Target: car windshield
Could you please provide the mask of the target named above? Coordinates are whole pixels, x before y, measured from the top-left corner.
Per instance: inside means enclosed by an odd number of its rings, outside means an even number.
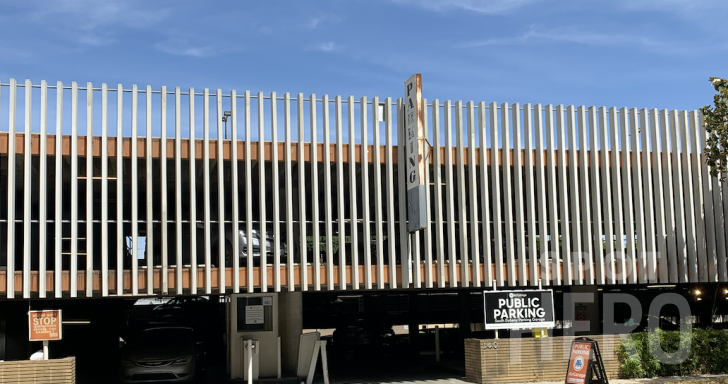
[[[192,340],[191,338],[192,334],[191,330],[183,329],[156,329],[143,332],[135,344],[135,347],[145,349],[145,348],[160,347],[183,348],[191,346]]]

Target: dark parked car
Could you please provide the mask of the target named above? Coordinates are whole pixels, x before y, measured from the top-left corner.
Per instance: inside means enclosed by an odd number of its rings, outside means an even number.
[[[120,380],[125,383],[140,383],[158,381],[181,383],[193,382],[204,375],[205,371],[204,353],[201,342],[196,342],[192,328],[176,327],[168,328],[154,328],[143,331],[135,341],[124,347],[120,368]]]
[[[152,315],[155,321],[167,322],[188,325],[198,320],[209,312],[211,308],[211,303],[207,298],[200,296],[178,296],[165,303],[156,306],[152,311]]]
[[[374,348],[385,346],[390,344],[395,335],[391,325],[378,322],[369,322],[361,320],[357,320],[352,322],[338,326],[332,336],[332,344],[334,348],[341,350],[363,348],[369,347]]]

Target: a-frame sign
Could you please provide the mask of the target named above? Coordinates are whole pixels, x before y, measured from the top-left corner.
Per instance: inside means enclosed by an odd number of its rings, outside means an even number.
[[[598,344],[595,340],[584,337],[580,337],[573,340],[567,370],[565,384],[608,384],[608,380],[602,359]]]

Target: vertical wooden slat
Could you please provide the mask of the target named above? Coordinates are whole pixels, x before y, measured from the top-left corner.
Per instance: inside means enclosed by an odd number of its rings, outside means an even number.
[[[573,234],[572,239],[570,259],[573,267],[572,278],[577,285],[582,285],[584,282],[584,272],[582,264],[582,243],[581,210],[579,206],[580,197],[588,193],[588,185],[585,190],[580,190],[578,175],[577,170],[579,166],[577,159],[577,151],[585,152],[586,149],[578,146],[577,133],[577,123],[575,119],[575,111],[573,105],[569,105],[567,111],[568,147],[569,151],[568,156],[568,175],[570,214],[570,227]],[[586,169],[586,163],[581,166]],[[587,264],[591,268],[591,265]]]
[[[642,173],[643,195],[639,198],[644,200],[645,240],[647,275],[648,280],[651,284],[657,282],[657,262],[656,258],[658,250],[656,245],[656,241],[654,207],[654,195],[652,181],[652,166],[649,145],[655,143],[649,143],[649,133],[650,127],[648,110],[645,108],[640,111],[640,124],[641,144],[640,153],[642,157]]]
[[[228,267],[225,262],[227,246],[225,223],[225,197],[226,193],[225,188],[223,145],[224,138],[223,127],[222,89],[217,89],[215,98],[216,104],[216,113],[217,133],[216,148],[217,152],[216,161],[217,165],[218,191],[218,271],[219,275],[218,288],[220,293],[224,294],[226,291],[226,267]],[[163,235],[164,237],[166,225],[166,196],[166,176],[162,176],[163,194]],[[233,228],[231,232],[233,243],[236,239],[237,231]],[[162,148],[166,148],[166,136],[163,132]],[[166,150],[162,151],[162,162],[166,164]],[[163,264],[163,276],[167,275],[165,262]],[[163,260],[166,259],[166,252],[163,251]],[[161,129],[165,130],[165,125],[163,124]],[[163,98],[163,105],[167,104]],[[230,255],[233,258],[237,255]],[[163,110],[167,108],[164,105]],[[162,94],[166,93],[165,89]]]
[[[456,249],[455,224],[455,214],[454,195],[453,164],[452,151],[453,147],[452,142],[452,106],[449,99],[444,105],[445,146],[445,167],[446,189],[447,241],[447,253],[449,257],[450,287],[457,287],[457,272],[456,259],[457,253]]]
[[[456,139],[457,171],[457,219],[459,223],[459,238],[458,240],[461,272],[460,281],[462,287],[469,287],[469,282],[468,269],[470,261],[469,256],[468,241],[466,189],[466,185],[464,160],[464,136],[462,111],[463,107],[461,101],[457,101],[455,105]]]
[[[701,153],[696,156],[696,164],[701,168],[704,184],[704,190],[706,194],[705,201],[705,214],[707,219],[713,221],[712,230],[707,232],[707,235],[712,237],[715,241],[715,252],[709,252],[709,276],[712,281],[717,281],[724,282],[728,279],[726,267],[726,242],[724,217],[724,203],[721,197],[721,187],[719,179],[710,176],[709,169],[706,165],[706,156],[704,151],[700,149],[706,148],[707,132],[700,133],[701,129],[695,129],[695,143],[699,143],[699,148],[695,153]],[[704,117],[700,112],[698,126],[704,127]]]
[[[182,237],[182,222],[183,218],[182,213],[182,185],[181,181],[182,177],[181,166],[181,92],[180,87],[176,87],[175,90],[175,267],[175,289],[177,295],[182,295],[183,291],[182,270],[182,256],[183,252]],[[237,180],[237,173],[234,173],[233,180]],[[233,154],[235,154],[237,149],[233,148]],[[233,104],[235,99],[233,98]]]
[[[595,252],[592,241],[592,228],[590,225],[593,219],[589,208],[591,194],[589,180],[589,169],[599,166],[596,161],[588,165],[588,154],[592,153],[596,154],[596,140],[592,139],[587,145],[587,140],[588,134],[586,109],[583,105],[577,109],[578,119],[578,128],[573,125],[569,132],[570,140],[570,168],[575,170],[572,176],[573,183],[571,188],[580,188],[579,201],[580,208],[575,212],[581,211],[581,230],[583,242],[579,250],[585,257],[583,261],[584,265],[582,270],[582,257],[578,258],[579,278],[579,284],[584,283],[590,285],[594,285],[594,266]],[[579,138],[578,143],[579,150],[578,157],[578,179],[577,176],[577,158],[576,154],[571,155],[571,152],[576,152],[577,140],[576,135],[577,129]],[[601,206],[601,202],[597,200],[597,207]],[[580,220],[577,213],[576,220]]]
[[[622,195],[624,207],[624,214],[626,245],[625,252],[626,258],[626,263],[632,263],[627,266],[628,274],[627,278],[629,283],[638,283],[637,256],[635,240],[635,235],[633,197],[632,188],[633,188],[630,169],[629,148],[629,138],[630,134],[629,121],[629,113],[626,107],[619,110],[620,116],[620,123],[619,133],[621,141],[620,153],[621,167]]]
[[[429,161],[432,154],[432,150],[431,145],[428,144],[428,148],[426,150],[427,155],[424,167],[425,173],[426,196],[427,206],[427,226],[424,230],[425,260],[425,284],[426,288],[433,288],[432,259],[433,238],[432,235],[432,214],[431,210],[433,205],[430,199],[430,185],[431,181]],[[423,99],[424,111],[423,109],[424,123],[424,133],[425,137],[429,137],[428,108],[427,109],[428,104],[426,99]]]
[[[725,245],[723,236],[716,237],[716,233],[724,234],[723,221],[723,208],[720,199],[714,200],[714,196],[720,196],[716,193],[719,186],[712,181],[709,172],[709,167],[704,166],[705,162],[705,158],[704,153],[701,149],[706,147],[705,139],[706,131],[701,135],[702,128],[704,125],[702,114],[699,115],[695,110],[690,113],[692,151],[693,159],[693,168],[695,173],[700,173],[702,183],[702,187],[700,191],[703,195],[703,205],[698,208],[703,215],[705,226],[705,236],[707,243],[707,267],[708,279],[711,283],[719,281],[718,272],[718,258],[725,258]]]
[[[501,164],[500,168],[503,180],[503,206],[505,233],[505,244],[507,259],[507,278],[509,286],[517,285],[516,279],[515,258],[514,249],[516,246],[514,243],[514,233],[513,201],[510,153],[510,133],[509,104],[504,102],[501,106],[501,131],[502,135]]]
[[[398,98],[396,107],[397,115],[398,157],[397,174],[398,196],[399,234],[400,245],[399,252],[401,260],[401,270],[402,288],[405,289],[409,288],[413,265],[412,260],[413,251],[416,247],[410,242],[412,236],[408,233],[407,226],[406,169],[405,150],[403,143],[406,143],[404,125],[404,109],[403,98]],[[417,261],[415,270],[419,277],[419,263]],[[394,184],[394,177],[390,182]],[[419,261],[419,255],[415,258]]]
[[[338,215],[337,226],[338,251],[339,255],[339,287],[342,291],[346,289],[346,244],[345,203],[344,198],[345,194],[344,177],[343,152],[343,124],[341,96],[337,95],[335,99],[336,151],[336,189],[337,211]]]
[[[491,145],[491,187],[492,197],[493,222],[495,241],[495,248],[494,253],[496,269],[496,274],[497,286],[504,286],[503,266],[504,262],[503,246],[503,234],[502,232],[503,224],[501,220],[501,201],[500,178],[500,155],[498,147],[499,140],[498,135],[497,105],[496,102],[492,102],[489,109],[490,121]],[[508,161],[507,155],[503,156],[505,165]],[[502,148],[503,152],[507,152],[507,148]]]
[[[286,270],[287,274],[288,290],[291,292],[295,290],[294,271],[294,264],[293,255],[295,250],[294,245],[293,220],[294,222],[293,211],[293,192],[292,169],[291,136],[292,126],[291,128],[290,93],[284,93],[284,118],[285,140],[285,177],[286,199],[286,221],[285,225],[286,229],[287,250],[287,266]],[[280,240],[278,240],[276,247],[280,247]],[[280,283],[280,275],[278,280]]]
[[[58,81],[56,87],[56,120],[55,143],[55,199],[54,228],[55,232],[54,245],[55,254],[54,287],[55,298],[62,298],[62,293],[62,228],[63,196],[62,177],[63,171],[62,140],[58,139],[62,137],[63,119],[63,86],[62,82]],[[121,204],[121,199],[118,199],[118,203]],[[9,187],[8,191],[13,191]],[[118,99],[121,100],[121,95]]]
[[[618,282],[623,284],[627,282],[628,272],[625,268],[627,267],[627,263],[625,259],[624,238],[624,218],[622,200],[622,182],[620,176],[620,162],[619,155],[620,151],[619,138],[619,131],[617,111],[615,107],[609,108],[609,121],[611,141],[611,162],[612,190],[614,202],[616,247],[614,255]],[[636,271],[630,270],[633,274]]]
[[[700,282],[710,282],[709,273],[710,269],[708,265],[708,248],[714,253],[716,249],[714,234],[714,221],[706,219],[703,209],[707,204],[703,190],[702,174],[699,161],[696,157],[699,157],[698,137],[701,127],[698,126],[698,118],[697,111],[681,111],[681,118],[683,125],[681,132],[684,145],[683,156],[685,160],[683,166],[690,178],[691,197],[690,204],[687,208],[693,218],[694,223],[695,245],[697,249],[697,275]]]
[[[572,265],[572,257],[571,230],[574,230],[574,239],[579,239],[580,228],[572,222],[570,227],[568,179],[566,161],[566,129],[564,121],[564,109],[562,104],[556,107],[556,124],[557,145],[558,149],[557,154],[557,176],[558,180],[557,189],[559,218],[561,238],[561,248],[563,264],[563,285],[571,285],[576,279],[573,274]],[[577,194],[579,191],[572,191],[572,195]]]
[[[547,208],[550,202],[547,198],[547,176],[544,160],[544,134],[543,109],[541,104],[536,104],[534,112],[535,135],[536,149],[535,163],[536,171],[536,194],[537,200],[534,200],[538,211],[538,217],[537,215],[541,263],[541,272],[540,277],[542,284],[549,285],[552,278],[550,271],[551,265],[550,261],[548,228],[549,218]]]
[[[85,254],[86,264],[85,289],[86,297],[92,297],[93,293],[93,199],[93,110],[93,88],[91,83],[87,83],[86,90],[87,111],[86,122],[87,131],[86,150],[86,245]]]
[[[108,264],[109,242],[109,234],[108,211],[109,207],[108,194],[108,98],[108,89],[106,83],[102,83],[102,100],[101,105],[102,109],[101,116],[101,128],[102,132],[101,147],[101,222],[101,281],[102,298],[108,296]]]
[[[231,180],[232,186],[231,190],[232,194],[232,245],[233,254],[232,261],[232,271],[233,269],[232,279],[233,293],[240,293],[240,256],[241,252],[240,245],[241,233],[239,213],[239,199],[240,193],[238,163],[238,147],[237,114],[237,95],[236,90],[232,90],[230,95],[231,127]]]
[[[166,86],[162,86],[161,91],[161,98],[160,105],[161,109],[160,134],[161,138],[160,159],[159,158],[160,166],[161,202],[161,262],[162,266],[161,275],[161,290],[163,295],[168,293],[168,234],[168,192],[167,153],[167,90]]]
[[[385,127],[386,145],[385,149],[386,171],[386,186],[387,226],[388,248],[390,279],[389,281],[390,289],[397,289],[396,261],[395,246],[396,240],[395,219],[394,181],[392,143],[393,143],[392,120],[392,98],[385,98]]]
[[[601,285],[606,284],[604,256],[605,248],[603,238],[605,231],[607,225],[611,226],[611,222],[603,221],[603,217],[601,208],[608,205],[611,212],[611,199],[608,199],[609,191],[605,189],[604,198],[603,200],[601,188],[604,188],[604,184],[600,182],[600,177],[599,156],[607,146],[606,142],[600,140],[598,132],[597,120],[598,120],[596,108],[592,106],[588,109],[589,141],[590,145],[589,158],[590,163],[589,174],[586,178],[590,183],[590,199],[585,199],[586,202],[591,204],[592,235],[593,239],[585,238],[592,243],[593,259],[595,265],[594,272],[590,274],[589,284],[595,284],[594,278],[596,278],[596,284]],[[583,135],[586,136],[586,124],[582,129]],[[604,168],[608,165],[603,161],[601,167]],[[581,177],[584,179],[584,172]],[[598,150],[600,146],[602,151]]]
[[[328,95],[324,94],[322,100],[323,128],[323,152],[324,157],[323,166],[324,167],[325,219],[326,255],[327,289],[332,291],[335,287],[334,282],[333,228],[332,218],[331,161],[330,136],[330,130],[329,121],[330,117],[329,110],[329,100]]]
[[[246,225],[246,252],[246,288],[248,293],[254,292],[253,265],[253,244],[252,231],[253,227],[252,208],[252,169],[251,130],[251,102],[250,104],[251,96],[249,91],[245,91],[244,95],[245,99],[244,108],[245,121],[244,125],[245,133],[245,191],[246,213],[245,217]]]
[[[637,108],[630,109],[630,127],[629,136],[631,140],[631,158],[630,177],[632,177],[635,207],[635,226],[637,238],[635,254],[635,259],[638,260],[639,269],[638,278],[640,282],[646,283],[649,279],[649,267],[647,263],[647,253],[654,249],[654,236],[648,241],[645,237],[646,224],[645,221],[645,210],[643,196],[643,183],[641,171],[649,167],[649,162],[643,166],[640,156],[639,136],[640,132],[639,117]]]
[[[476,133],[474,103],[470,100],[467,105],[468,161],[468,172],[469,176],[468,187],[468,191],[470,211],[470,250],[473,268],[473,274],[472,279],[474,287],[480,287],[482,279],[480,261],[480,244],[478,210],[478,197],[480,189],[477,184],[476,147]],[[429,208],[428,210],[428,226],[425,230],[425,244],[429,243]],[[481,151],[485,151],[485,138],[481,138]],[[429,161],[425,161],[425,174],[428,175],[428,165]],[[429,181],[426,180],[427,189],[426,191],[429,195]],[[425,138],[428,134],[425,130]],[[480,164],[482,168],[486,164]],[[427,196],[427,200],[429,203],[429,196]],[[428,260],[431,260],[431,253]],[[431,268],[428,266],[427,271]]]
[[[319,216],[320,212],[319,208],[318,189],[318,173],[317,134],[316,103],[316,95],[311,93],[309,102],[310,110],[310,122],[311,152],[310,156],[311,162],[311,178],[313,225],[313,255],[312,253],[314,268],[314,288],[317,292],[321,289],[320,284],[320,258],[321,254],[320,249],[320,227]]]
[[[436,226],[435,230],[436,234],[437,276],[438,288],[445,288],[445,277],[444,262],[445,264],[444,249],[443,220],[442,203],[442,184],[443,184],[441,171],[442,167],[441,150],[441,140],[439,116],[439,100],[435,99],[432,106],[433,116],[433,133],[434,147],[433,151],[434,155],[433,163],[435,212],[436,214]],[[483,193],[486,193],[487,189],[482,189]]]
[[[123,260],[125,253],[125,245],[123,211],[123,206],[125,198],[124,191],[124,167],[122,151],[123,147],[123,87],[118,83],[116,92],[117,94],[117,114],[116,153],[116,222],[116,281],[115,288],[117,296],[124,294],[124,287],[123,283],[124,277],[124,269]],[[61,154],[61,140],[56,140],[57,161],[61,161],[60,152]],[[60,284],[60,276],[56,276],[56,282]],[[59,126],[57,135],[61,135]],[[57,181],[57,187],[60,185]],[[57,169],[59,168],[57,162]]]
[[[685,215],[688,252],[688,261],[689,281],[694,282],[703,281],[707,281],[707,276],[702,276],[699,270],[702,260],[702,254],[701,250],[704,250],[704,234],[699,231],[697,223],[698,219],[695,210],[695,201],[696,199],[692,171],[690,152],[690,145],[688,133],[689,118],[686,111],[679,111],[679,131],[681,166],[683,181],[683,188],[686,217]]]
[[[650,112],[650,124],[651,142],[652,170],[654,189],[654,196],[653,194],[656,223],[656,245],[658,253],[659,283],[665,283],[670,281],[670,275],[668,271],[668,263],[675,265],[668,257],[675,256],[675,244],[674,223],[668,228],[669,221],[667,216],[671,209],[665,206],[665,195],[670,192],[665,190],[665,184],[663,184],[663,161],[660,149],[660,135],[664,137],[668,133],[664,130],[660,131],[658,128],[658,110],[653,108]]]
[[[297,97],[298,135],[298,163],[299,199],[298,203],[299,211],[299,231],[300,235],[299,242],[299,246],[301,282],[300,286],[302,291],[308,291],[308,259],[307,255],[308,251],[307,245],[306,190],[307,192],[306,181],[307,179],[305,169],[306,169],[305,154],[305,134],[304,111],[304,103],[303,94],[299,93]],[[289,253],[293,249],[289,244]],[[311,163],[315,162],[312,159]]]
[[[273,207],[273,245],[273,284],[275,292],[280,292],[280,241],[280,189],[278,159],[279,159],[278,146],[279,140],[278,135],[277,102],[277,94],[273,91],[270,96],[271,130],[271,166]],[[261,249],[265,249],[268,243],[267,239],[261,239]],[[262,251],[260,257],[268,257]],[[259,144],[265,141],[259,138]]]
[[[71,189],[71,257],[70,263],[71,271],[70,276],[77,276],[78,272],[78,266],[77,262],[78,254],[78,214],[79,210],[78,203],[79,198],[78,183],[78,87],[77,82],[72,82],[72,115],[71,122],[72,126],[71,159],[71,175],[70,179]],[[77,297],[77,278],[70,278],[70,297]],[[135,251],[134,256],[137,256]],[[7,275],[12,277],[12,274]],[[9,184],[9,191],[11,189]]]
[[[534,155],[540,160],[542,157],[542,152],[534,154],[534,130],[531,104],[528,103],[523,106],[523,121],[525,152],[524,164],[525,180],[525,219],[526,225],[524,230],[528,237],[523,244],[527,243],[526,248],[527,253],[523,253],[522,263],[528,261],[529,265],[528,272],[529,280],[531,286],[537,286],[540,279],[538,272],[538,252],[536,243],[537,229],[537,220],[536,213],[538,208],[543,208],[543,204],[537,207],[535,193],[536,187],[534,177],[535,160]]]
[[[674,129],[674,120],[670,119],[670,115],[668,110],[662,110],[660,113],[660,123],[662,159],[662,167],[664,178],[662,191],[663,189],[665,196],[665,205],[667,225],[667,242],[670,282],[686,282],[686,276],[682,277],[684,269],[681,263],[684,260],[687,250],[685,246],[685,228],[681,218],[677,217],[678,213],[683,211],[677,209],[675,203],[681,195],[673,192],[673,188],[677,185],[677,179],[673,180],[672,149],[668,140],[673,140],[669,129]],[[679,160],[679,156],[676,156],[675,162]]]
[[[351,222],[351,228],[352,274],[352,289],[359,289],[359,258],[358,253],[359,245],[358,232],[359,234],[357,204],[357,189],[358,184],[356,175],[357,171],[356,151],[354,149],[356,145],[355,109],[353,96],[349,96],[347,101],[348,111],[349,145],[349,181],[348,188],[350,193],[349,198],[349,202]],[[361,148],[364,149],[367,142],[362,142]]]
[[[6,280],[7,286],[6,291],[7,299],[15,298],[15,279],[10,277],[15,276],[15,220],[16,216],[15,211],[16,189],[15,183],[16,177],[16,151],[15,146],[16,140],[17,84],[15,79],[11,78],[9,81],[9,114],[8,137],[8,171],[7,198],[7,227]]]
[[[617,280],[615,262],[616,251],[615,240],[615,226],[620,224],[614,222],[612,199],[612,193],[613,189],[611,185],[610,169],[618,169],[616,163],[610,163],[610,154],[616,156],[617,148],[613,145],[614,141],[610,141],[610,136],[608,120],[608,113],[606,107],[600,107],[598,111],[599,127],[600,133],[599,140],[601,144],[600,156],[601,168],[600,166],[601,185],[603,193],[602,201],[604,205],[604,221],[606,256],[606,260],[604,272],[608,284],[616,284]],[[615,199],[618,195],[619,194],[615,194]]]
[[[267,292],[268,287],[267,274],[267,254],[268,250],[267,243],[267,218],[266,214],[267,202],[267,195],[265,171],[265,149],[264,98],[263,92],[259,92],[257,96],[258,106],[257,114],[258,116],[258,163],[259,179],[258,183],[259,201],[258,207],[259,211],[259,230],[260,276],[260,286],[261,292]],[[254,241],[250,236],[248,241]]]
[[[554,114],[553,106],[550,104],[545,107],[545,131],[547,144],[546,153],[547,196],[549,216],[549,229],[550,235],[549,239],[552,260],[552,274],[551,278],[554,285],[561,285],[562,275],[561,269],[562,261],[562,256],[568,257],[568,254],[563,254],[559,242],[567,243],[559,238],[559,226],[557,182],[556,168],[555,135],[553,118]],[[568,280],[564,279],[566,284]]]
[[[146,135],[145,139],[146,149],[146,165],[145,170],[146,192],[146,254],[145,256],[147,269],[146,272],[146,278],[147,295],[153,294],[154,282],[153,270],[154,266],[153,262],[154,246],[153,202],[154,198],[153,179],[153,171],[152,166],[153,162],[152,155],[152,90],[149,84],[146,88],[145,100],[146,98]]]
[[[31,224],[32,187],[31,180],[32,160],[31,146],[32,136],[32,84],[30,80],[26,78],[24,93],[25,97],[24,142],[24,148],[23,205],[23,237],[24,241],[23,248],[23,263],[22,282],[23,298],[30,298],[31,251],[32,249]],[[7,277],[12,279],[12,276]]]
[[[381,168],[380,134],[379,117],[379,97],[374,97],[372,102],[374,139],[373,143],[374,157],[375,189],[375,229],[377,257],[377,287],[384,290],[384,272],[383,268],[384,260],[383,246],[382,201],[382,194],[381,187],[382,183]]]
[[[528,277],[526,253],[526,249],[528,240],[526,238],[527,234],[525,225],[524,198],[525,192],[523,184],[523,174],[522,142],[521,112],[519,102],[512,105],[511,117],[511,121],[513,132],[513,169],[514,191],[513,195],[515,199],[515,233],[516,237],[519,284],[522,286],[528,285]],[[529,163],[527,167],[533,167]],[[529,235],[533,236],[531,232]]]
[[[47,81],[41,80],[40,100],[40,146],[39,177],[39,199],[38,203],[39,219],[39,239],[38,243],[39,247],[39,281],[38,292],[39,298],[46,298],[46,292],[47,244],[47,186],[48,182],[47,167],[48,162],[47,149]]]
[[[204,288],[206,294],[212,294],[212,286],[211,265],[212,261],[211,248],[211,212],[210,201],[212,197],[211,194],[210,155],[209,150],[210,130],[209,123],[210,115],[209,108],[210,110],[209,101],[210,97],[208,88],[203,89],[203,186],[204,241],[203,250],[205,267],[204,272]]]
[[[189,190],[190,202],[189,206],[190,218],[190,288],[190,294],[197,294],[197,219],[196,196],[197,185],[196,160],[195,146],[196,142],[195,135],[195,123],[194,88],[189,88],[189,144],[188,148],[189,170]]]
[[[367,99],[364,95],[360,101],[360,109],[361,153],[362,203],[363,216],[362,214],[364,262],[365,267],[364,276],[365,289],[372,289],[371,264],[371,235],[370,204],[368,150],[368,131],[367,116],[368,114]],[[372,110],[377,108],[375,103]],[[376,125],[376,119],[374,123]]]
[[[672,173],[672,190],[675,196],[675,217],[677,229],[677,239],[679,282],[685,282],[694,281],[689,279],[689,263],[695,262],[692,258],[689,248],[690,246],[687,231],[690,225],[685,222],[690,220],[686,217],[685,204],[684,189],[682,169],[682,159],[680,155],[679,132],[679,126],[678,111],[674,110],[669,112],[671,138],[670,147],[664,146],[670,149],[668,157],[672,158],[674,166],[668,168]]]

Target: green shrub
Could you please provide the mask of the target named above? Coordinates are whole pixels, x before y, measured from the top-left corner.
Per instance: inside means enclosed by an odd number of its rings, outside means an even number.
[[[710,329],[693,329],[691,333],[675,331],[666,331],[658,330],[654,333],[642,332],[631,334],[629,338],[625,338],[616,351],[620,361],[620,376],[624,378],[644,378],[666,376],[679,376],[705,374],[716,374],[728,372],[728,332]],[[673,353],[677,351],[681,342],[686,344],[690,343],[689,353],[685,359],[677,365],[677,361],[661,361],[652,354],[650,346],[655,349],[659,346],[667,353]]]

